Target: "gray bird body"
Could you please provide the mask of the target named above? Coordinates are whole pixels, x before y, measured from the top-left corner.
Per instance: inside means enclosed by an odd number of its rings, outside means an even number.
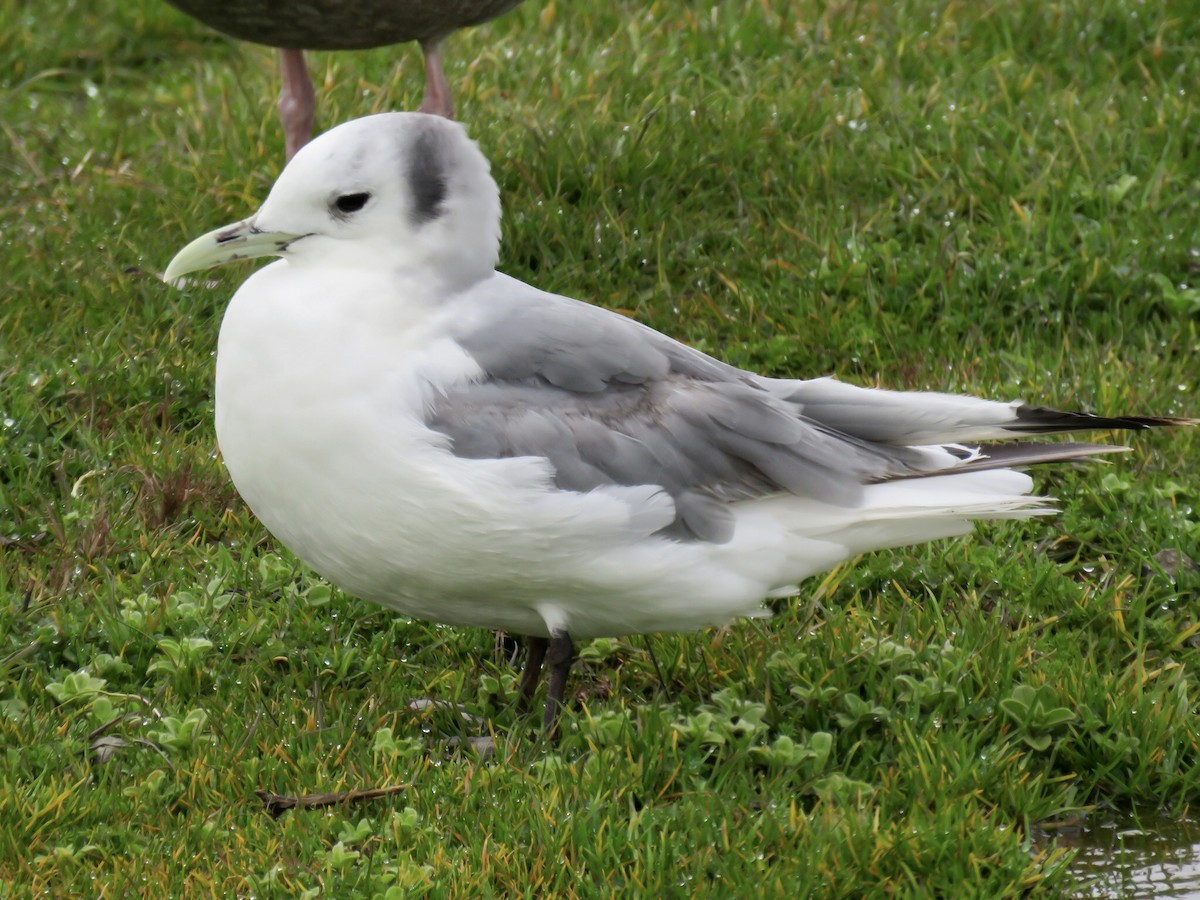
[[[218,2],[214,0],[166,0],[175,8],[228,36],[281,49],[302,50],[358,50],[414,41],[436,41],[459,29],[484,23],[515,7],[521,0],[353,0],[307,0],[303,2],[282,2],[278,0],[241,0],[237,2]]]

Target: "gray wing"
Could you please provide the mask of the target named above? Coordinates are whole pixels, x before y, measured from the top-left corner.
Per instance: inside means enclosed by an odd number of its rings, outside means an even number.
[[[827,378],[808,380],[764,380],[771,392],[802,409],[805,415],[831,428],[871,442],[910,445],[1004,440],[1025,436],[1095,430],[1139,430],[1152,427],[1190,425],[1197,420],[1178,417],[1156,416],[1106,416],[1031,406],[1022,402],[998,402],[968,396],[919,391],[902,392],[859,387]]]
[[[452,337],[468,350],[492,379],[517,381],[536,376],[555,386],[579,393],[600,393],[612,383],[642,384],[673,373],[706,382],[755,380],[755,376],[721,362],[623,316],[586,303],[542,292],[509,278],[488,282],[509,287],[487,300],[473,298],[451,323]]]
[[[721,542],[732,536],[730,501],[787,492],[846,506],[859,503],[863,484],[927,472],[933,467],[928,453],[914,448],[871,443],[804,417],[801,406],[769,390],[770,382],[724,364],[615,313],[528,289],[513,291],[514,282],[487,299],[475,298],[452,318],[451,335],[487,373],[483,380],[458,386],[438,396],[428,414],[428,426],[450,437],[454,454],[468,458],[542,456],[552,464],[558,488],[583,492],[605,485],[659,485],[675,499],[677,518],[671,530],[675,536]]]
[[[1061,443],[967,450],[958,443],[1062,432],[1196,424],[1196,420],[1153,416],[1104,417],[932,392],[899,392],[857,387],[826,378],[805,381],[768,379],[731,367],[618,314],[534,289],[498,274],[449,310],[450,334],[480,364],[485,378],[441,392],[428,412],[428,426],[450,437],[453,452],[466,458],[542,457],[552,464],[558,488],[583,492],[605,485],[659,485],[673,497],[677,511],[672,536],[723,543],[733,535],[732,501],[786,492],[848,507],[860,502],[864,485],[900,478],[1077,459],[1125,449],[1118,446]]]

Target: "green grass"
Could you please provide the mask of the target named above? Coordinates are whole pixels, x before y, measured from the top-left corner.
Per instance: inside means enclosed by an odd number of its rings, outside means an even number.
[[[211,423],[212,356],[223,304],[250,266],[215,272],[213,284],[180,293],[153,277],[188,239],[253,210],[283,163],[271,52],[225,41],[155,0],[0,6],[0,272],[0,896],[48,895],[597,896],[621,886],[636,896],[996,896],[1078,890],[1058,828],[1142,806],[1179,816],[1200,798],[1198,570],[1158,563],[1161,550],[1198,555],[1200,492],[1194,431],[1135,435],[1136,451],[1112,463],[1039,475],[1064,506],[1057,519],[984,527],[971,539],[867,557],[810,583],[772,619],[701,634],[597,642],[586,649],[561,743],[545,747],[509,707],[514,673],[488,633],[409,622],[328,589],[273,541],[235,496],[218,459]],[[826,3],[778,0],[739,4],[529,2],[509,16],[451,40],[446,54],[462,117],[491,159],[506,202],[504,272],[627,313],[737,364],[782,377],[827,374],[900,388],[933,388],[1118,412],[1199,413],[1200,235],[1200,19],[1169,2]],[[420,103],[420,57],[413,47],[313,56],[323,124]],[[404,793],[349,808],[265,816],[254,790],[298,794],[394,784]],[[504,748],[494,761],[449,749],[443,739],[470,729],[454,711],[411,712],[411,698],[449,700],[492,722]]]

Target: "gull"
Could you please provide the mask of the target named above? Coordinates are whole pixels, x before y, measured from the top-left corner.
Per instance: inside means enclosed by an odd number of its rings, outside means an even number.
[[[286,5],[275,0],[167,0],[171,5],[214,29],[235,38],[280,48],[282,87],[278,107],[285,134],[287,159],[312,137],[315,97],[302,50],[353,50],[417,41],[424,53],[426,85],[421,111],[453,118],[453,103],[441,61],[441,45],[445,37],[459,29],[484,23],[516,7],[522,0],[314,0]]]
[[[1195,424],[1195,420],[1154,416],[1100,416],[955,395],[862,388],[830,379],[772,379],[732,367],[617,313],[543,291],[496,271],[500,237],[500,196],[485,157],[458,123],[421,113],[388,113],[350,121],[313,140],[288,164],[256,214],[193,240],[169,263],[164,280],[237,259],[281,257],[253,273],[234,294],[221,324],[216,363],[216,431],[225,464],[239,493],[272,533],[310,567],[349,593],[417,619],[503,630],[529,638],[518,703],[528,706],[545,664],[550,674],[542,727],[554,733],[577,638],[698,629],[764,614],[763,599],[795,593],[801,581],[864,552],[965,534],[976,520],[1024,518],[1054,511],[1018,466],[1079,459],[1128,448],[1080,443],[988,443],[1042,433]]]

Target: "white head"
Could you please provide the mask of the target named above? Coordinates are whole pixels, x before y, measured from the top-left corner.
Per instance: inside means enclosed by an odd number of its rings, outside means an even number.
[[[418,113],[388,113],[357,119],[330,130],[301,149],[283,171],[260,210],[247,220],[216,230],[192,242],[173,259],[164,276],[166,280],[233,259],[277,254],[296,266],[378,267],[438,277],[449,287],[464,287],[492,274],[498,257],[500,208],[498,192],[487,161],[461,125],[441,117]]]

